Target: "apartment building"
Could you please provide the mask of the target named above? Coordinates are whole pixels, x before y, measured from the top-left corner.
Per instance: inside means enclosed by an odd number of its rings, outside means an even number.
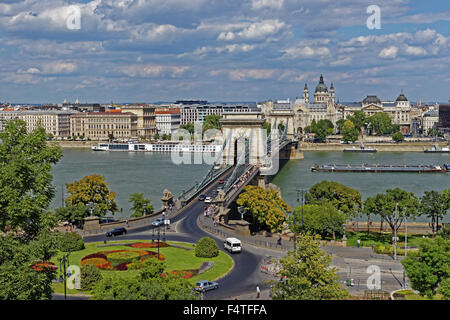
[[[6,109],[0,112],[0,131],[4,131],[5,126],[7,121],[14,119],[20,119],[26,122],[28,133],[41,126],[44,128],[47,134],[52,134],[54,138],[62,138],[70,136],[70,116],[77,112],[71,111],[39,110],[10,110]]]
[[[150,138],[154,136],[157,132],[156,123],[156,118],[155,111],[158,106],[147,104],[134,104],[130,105],[126,105],[121,107],[122,112],[131,112],[137,116],[137,136],[146,138]]]
[[[129,112],[93,112],[91,113],[80,113],[70,116],[70,131],[73,136],[80,137],[84,137],[88,139],[95,140],[124,139],[138,138],[137,124],[138,118],[136,114]]]
[[[170,135],[180,127],[181,117],[180,109],[176,108],[160,108],[155,111],[156,117],[156,127],[159,135],[166,134]]]

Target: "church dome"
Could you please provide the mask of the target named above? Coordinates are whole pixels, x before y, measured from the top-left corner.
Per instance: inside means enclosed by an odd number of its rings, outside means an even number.
[[[402,101],[407,102],[405,101],[409,101],[408,100],[404,94],[402,92],[396,100],[397,102]]]
[[[368,96],[363,100],[363,104],[381,104],[381,100],[376,96]]]
[[[319,83],[316,87],[315,91],[316,93],[319,92],[328,92],[328,89],[324,82],[323,77],[321,74],[320,78]]]

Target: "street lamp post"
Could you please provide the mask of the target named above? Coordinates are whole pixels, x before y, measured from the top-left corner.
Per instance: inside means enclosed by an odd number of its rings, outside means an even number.
[[[246,214],[246,210],[244,206],[238,206],[238,211],[241,215],[241,220],[245,220],[243,219],[245,212]]]
[[[63,270],[64,289],[64,299],[67,300],[67,276],[66,267],[69,263],[69,257],[71,253],[72,252],[70,252],[60,257],[62,258],[58,258],[58,260],[60,267],[60,272],[61,270],[61,265]]]

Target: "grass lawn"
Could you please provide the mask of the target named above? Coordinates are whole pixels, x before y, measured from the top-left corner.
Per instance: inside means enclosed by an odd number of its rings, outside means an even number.
[[[347,246],[357,246],[357,239],[360,239],[361,246],[366,247],[371,247],[373,243],[374,245],[381,244],[387,246],[392,244],[393,233],[381,233],[369,232],[371,233],[363,232],[347,232]],[[407,239],[407,243],[408,247],[414,246],[417,247],[423,238],[421,234],[408,234]],[[398,237],[399,238],[398,245],[404,247],[405,235],[399,232]]]
[[[199,258],[194,256],[194,250],[187,250],[182,248],[169,246],[165,248],[160,248],[160,254],[164,255],[166,266],[166,272],[177,270],[197,269],[205,262],[214,262],[213,267],[199,275],[194,276],[188,279],[189,282],[194,283],[200,280],[215,280],[227,274],[231,269],[233,265],[233,260],[226,254],[220,251],[218,256],[213,258]],[[71,253],[69,260],[69,265],[77,265],[81,267],[81,259],[90,254],[102,251],[127,250],[141,250],[157,252],[158,248],[146,248],[140,249],[118,244],[136,243],[138,242],[151,243],[151,241],[145,240],[121,240],[108,242],[106,247],[103,242],[85,244],[85,249]],[[112,276],[125,278],[138,276],[139,270],[127,270],[123,271],[107,270],[100,270],[104,277]],[[63,283],[54,283],[53,288],[55,293],[64,293],[64,287]],[[166,242],[170,245],[175,245],[187,248],[193,248],[193,244],[177,242]],[[62,256],[63,252],[54,257],[51,261],[58,265],[58,257]],[[68,293],[82,293],[77,290],[68,290]]]
[[[441,297],[438,295],[435,296],[434,299],[431,299],[427,296],[422,296],[413,292],[413,290],[402,290],[395,293],[395,296],[399,296],[399,295],[404,297],[404,299],[409,300],[440,300]],[[401,299],[400,297],[399,300]]]

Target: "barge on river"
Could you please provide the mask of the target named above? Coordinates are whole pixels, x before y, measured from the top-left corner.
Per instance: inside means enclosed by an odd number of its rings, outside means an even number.
[[[373,172],[377,173],[384,172],[401,172],[424,173],[445,173],[450,171],[450,164],[444,164],[443,166],[427,165],[377,165],[379,164],[371,165],[364,164],[360,165],[342,165],[331,164],[319,166],[317,165],[311,168],[312,171],[325,172]]]
[[[221,151],[223,145],[211,144],[191,144],[169,143],[152,143],[154,144],[146,143],[101,143],[92,146],[92,151],[114,151],[137,152],[176,152],[199,153],[216,153]]]

